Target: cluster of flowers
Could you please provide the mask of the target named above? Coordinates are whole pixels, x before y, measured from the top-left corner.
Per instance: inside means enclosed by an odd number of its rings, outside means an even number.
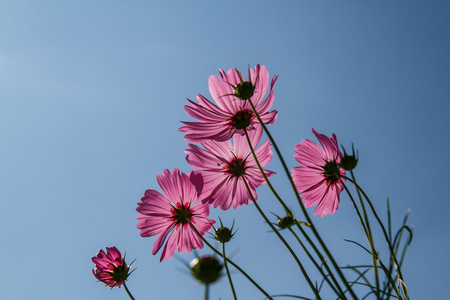
[[[203,237],[216,222],[208,217],[211,206],[225,210],[245,205],[257,199],[256,189],[265,181],[252,154],[253,148],[260,166],[266,166],[272,159],[271,143],[268,139],[259,146],[263,132],[262,127],[252,110],[253,105],[264,124],[273,124],[277,119],[277,110],[269,111],[274,101],[274,89],[277,76],[272,79],[268,96],[263,100],[269,85],[269,73],[265,67],[257,65],[254,70],[249,68],[249,81],[244,81],[241,73],[236,69],[231,69],[226,73],[219,69],[221,77],[211,76],[209,80],[209,89],[216,106],[200,94],[197,98],[198,103],[188,100],[190,106],[185,106],[185,111],[199,122],[183,122],[184,126],[179,129],[186,133],[184,140],[202,145],[189,144],[189,149],[185,150],[187,163],[197,171],[191,171],[186,175],[177,169],[165,170],[163,175],[158,175],[157,179],[164,195],[154,190],[147,190],[137,207],[140,233],[143,237],[159,235],[153,247],[153,255],[159,251],[167,238],[160,259],[170,259],[177,247],[180,253],[203,247],[202,239],[192,230],[191,223]],[[293,168],[294,181],[304,196],[306,206],[318,205],[316,212],[322,215],[335,212],[339,204],[339,193],[343,188],[335,174],[337,168],[342,175],[346,172],[338,166],[342,155],[338,148],[335,136],[331,139],[314,131],[324,149],[312,142],[307,140],[296,146],[296,160],[304,165]],[[267,178],[276,173],[264,169]],[[246,185],[251,189],[251,196],[248,191]],[[248,132],[249,142],[244,133]]]
[[[163,193],[150,189],[146,191],[136,209],[139,214],[137,227],[142,237],[158,236],[153,246],[152,255],[157,254],[162,249],[160,260],[171,258],[176,250],[180,253],[203,248],[204,237],[217,222],[209,218],[210,206],[224,210],[252,203],[260,210],[256,202],[258,198],[256,189],[266,183],[270,185],[269,179],[275,172],[263,168],[272,160],[272,147],[276,148],[280,161],[284,162],[266,127],[276,121],[278,112],[274,110],[270,111],[275,99],[274,89],[278,76],[273,77],[269,84],[269,74],[265,66],[256,65],[254,69],[248,68],[248,81],[237,69],[219,70],[220,77],[214,75],[209,78],[209,90],[215,104],[200,94],[196,96],[197,102],[189,100],[184,110],[197,122],[184,122],[179,130],[186,133],[184,139],[190,143],[185,151],[187,163],[194,169],[186,174],[175,168],[171,171],[167,169],[157,176],[157,181]],[[302,208],[316,206],[314,214],[322,216],[334,213],[339,207],[341,191],[345,190],[346,171],[351,171],[356,166],[357,160],[353,150],[353,155],[341,154],[334,133],[331,138],[312,129],[321,146],[305,138],[294,147],[295,159],[300,165],[286,171],[295,191]],[[102,250],[91,260],[97,265],[93,271],[96,278],[111,287],[124,285],[130,270],[116,248],[107,248],[106,255]],[[208,258],[191,268],[193,274],[203,282],[209,282],[199,273],[205,266],[211,266],[220,272],[222,265]],[[366,221],[359,217],[370,244],[376,278],[378,284],[377,263],[378,258],[373,243],[365,210]],[[284,229],[299,224],[281,199],[278,199],[286,210],[287,216],[278,220],[279,229]],[[313,285],[297,257],[276,230],[272,227],[274,231],[290,251],[319,300],[319,290]],[[342,296],[346,293],[339,286],[329,268],[329,274],[321,273],[337,294]],[[221,224],[214,234],[223,245],[233,234]],[[304,210],[308,223],[321,245],[325,247]],[[347,290],[353,293],[345,278],[337,267],[337,272],[346,285]],[[243,272],[223,254],[225,266],[227,261]],[[261,141],[264,131],[270,139]],[[399,267],[394,255],[392,264]],[[272,226],[264,214],[260,212],[266,222]],[[381,295],[379,286],[374,293]],[[275,197],[280,198],[272,188]],[[393,270],[386,270],[388,276]],[[235,299],[235,292],[229,277]],[[272,298],[259,288],[267,297]]]

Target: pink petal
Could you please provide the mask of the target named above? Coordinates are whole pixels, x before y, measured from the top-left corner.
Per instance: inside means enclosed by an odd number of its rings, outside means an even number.
[[[303,139],[300,144],[295,145],[294,151],[296,152],[295,158],[297,162],[306,166],[311,167],[320,166],[324,166],[326,162],[324,161],[325,157],[324,151],[315,143],[309,140]]]

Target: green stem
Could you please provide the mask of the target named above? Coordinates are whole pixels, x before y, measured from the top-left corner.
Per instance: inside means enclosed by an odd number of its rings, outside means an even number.
[[[209,300],[209,285],[207,282],[205,285],[205,289],[204,298],[205,300]]]
[[[379,258],[375,249],[369,221],[365,207],[362,199],[359,192],[357,192],[363,212],[364,218],[364,222],[359,210],[353,197],[349,190],[341,178],[339,178],[340,182],[344,187],[352,202],[354,206],[359,218],[367,239],[369,243],[371,249],[371,253],[374,272],[376,287],[375,291],[379,300],[380,298],[380,294],[379,277],[377,265],[377,261]]]
[[[263,128],[274,148],[276,153],[279,158],[285,172],[286,176],[287,176],[295,195],[304,215],[307,220],[307,222],[311,224],[311,228],[315,236],[318,241],[333,265],[336,271],[350,293],[354,300],[358,300],[358,298],[353,290],[349,284],[346,278],[340,269],[337,263],[326,246],[318,232],[313,224],[313,223],[307,212],[294,183],[289,170],[279,149],[276,143],[254,107],[253,103],[249,99],[249,102],[252,108],[253,112],[256,116],[260,124]]]
[[[135,300],[135,299],[130,292],[125,283],[124,281],[123,284],[123,285],[127,293],[131,300]]]
[[[225,260],[235,268],[251,282],[258,290],[265,295],[268,299],[273,300],[273,298],[252,279],[247,273],[231,260],[228,258],[223,256],[221,252],[216,249],[202,236],[191,222],[189,222],[189,223],[191,227],[207,246],[218,255],[221,257]]]
[[[306,239],[315,252],[318,256],[321,262],[327,271],[329,275],[335,284],[335,285],[339,292],[338,297],[343,300],[347,300],[347,297],[345,296],[345,292],[343,291],[334,275],[324,257],[317,247],[313,242],[309,236],[300,224],[297,223],[296,225],[299,230]]]
[[[312,282],[303,266],[293,250],[279,232],[273,225],[261,209],[254,198],[251,192],[251,190],[244,176],[242,179],[245,184],[251,198],[254,204],[258,211],[265,221],[271,228],[276,234],[277,236],[282,242],[288,250],[293,257],[300,269],[303,275],[307,281],[310,287],[314,293],[316,297],[316,299],[321,299],[320,295]]]
[[[343,291],[339,292],[336,289],[330,282],[328,277],[331,277],[332,274],[326,275],[323,271],[322,269],[315,260],[314,258],[303,243],[298,236],[291,227],[289,230],[294,236],[305,252],[313,263],[324,278],[329,285],[331,287],[338,297],[342,296],[344,294]]]
[[[362,188],[358,185],[354,179],[354,176],[352,170],[351,172],[353,180],[347,177],[344,178],[348,180],[354,184],[357,190],[359,190],[368,203],[371,210],[379,225],[382,230],[387,244],[391,253],[391,257],[396,267],[398,276],[399,279],[404,282],[403,279],[402,273],[393,248],[390,242],[388,233],[387,232],[385,228],[383,223],[379,217],[372,203]],[[395,290],[400,299],[400,296],[398,291],[396,287]]]
[[[227,261],[228,260],[224,260],[224,265],[227,275],[231,289],[233,294],[234,300],[238,300],[237,299],[234,287],[232,281],[230,273],[228,268]],[[222,242],[222,249],[223,257],[226,257],[225,248],[225,244],[226,243]]]
[[[276,198],[280,203],[283,207],[288,215],[292,213],[278,194],[267,177],[264,171],[261,166],[254,150],[254,148],[250,141],[247,130],[244,129],[248,144],[251,150],[254,159],[259,169],[259,170],[268,186]],[[336,286],[339,291],[340,292],[336,294],[340,297],[344,297],[341,299],[345,300],[347,299],[343,292],[334,275],[331,271],[327,263],[320,252],[301,226],[297,222],[297,226],[300,231],[307,240],[321,260],[322,264],[324,265],[326,269]],[[320,267],[318,271],[321,271]],[[331,285],[330,286],[334,289]]]
[[[403,221],[402,225],[396,235],[394,239],[392,239],[391,228],[392,230],[390,223],[389,226],[389,235],[391,242],[391,244],[394,250],[394,255],[397,256],[399,251],[400,243],[403,233],[403,229],[401,228],[406,228],[406,224],[408,217],[408,213],[407,213]],[[403,260],[406,253],[406,249],[409,243],[410,242],[407,242],[404,247],[400,260],[399,266],[401,267],[402,265]],[[394,267],[394,263],[392,259],[390,260],[389,269],[389,274],[392,274]],[[390,294],[391,289],[392,289],[391,285],[386,284],[384,289],[388,288],[388,294]],[[388,204],[388,217],[390,221],[390,209]],[[389,300],[390,295],[387,295],[387,300]],[[389,205],[389,200],[388,203]]]
[[[249,137],[247,129],[245,127],[244,132],[246,136],[247,142],[251,150],[252,156],[257,165],[260,172],[265,180],[266,183],[271,191],[279,202],[283,207],[286,213],[287,214],[291,214],[290,210],[278,194],[272,185],[264,171],[256,155],[254,148],[257,145],[252,145]]]

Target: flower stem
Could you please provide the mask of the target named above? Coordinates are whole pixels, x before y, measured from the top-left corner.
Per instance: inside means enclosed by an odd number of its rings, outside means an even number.
[[[271,228],[276,234],[277,236],[282,242],[288,250],[293,257],[300,269],[303,275],[307,281],[310,287],[314,293],[316,297],[316,299],[321,299],[320,295],[316,288],[312,282],[302,264],[295,253],[290,246],[275,227],[273,225],[261,209],[254,198],[251,192],[251,190],[245,178],[243,177],[242,177],[253,203],[265,221]]]
[[[306,239],[315,252],[318,256],[323,266],[324,266],[335,285],[339,292],[338,297],[343,300],[347,300],[347,298],[345,295],[345,293],[340,286],[336,279],[335,275],[331,270],[328,264],[323,255],[317,247],[316,245],[311,239],[303,228],[297,223],[296,225],[299,230]]]
[[[328,272],[331,278],[339,291],[338,293],[328,280],[327,281],[336,293],[338,297],[342,297],[342,299],[347,299],[344,294],[333,273],[330,269],[327,263],[320,252],[301,226],[297,223],[296,225],[302,234],[307,240],[314,250],[319,257],[322,263]],[[255,152],[253,145],[251,145],[250,139],[248,133],[246,129],[244,129],[245,134],[254,159],[258,167],[260,172],[265,180],[266,183],[272,192],[273,194],[283,207],[287,215],[291,214],[291,212],[284,202],[278,194],[267,177],[265,173],[260,164]],[[319,267],[319,272],[323,271]],[[311,256],[310,259],[314,262]]]
[[[377,260],[379,260],[375,247],[369,221],[365,207],[359,191],[357,191],[364,217],[364,221],[353,197],[348,188],[342,180],[343,179],[339,178],[340,182],[344,187],[351,200],[358,215],[360,221],[371,249],[370,253],[371,253],[375,279],[376,288],[375,291],[379,300],[380,298],[380,294],[379,277],[378,273]]]
[[[189,222],[189,223],[191,227],[207,246],[218,255],[221,257],[234,267],[252,283],[258,290],[265,295],[268,299],[273,300],[273,298],[252,279],[247,273],[231,260],[228,258],[222,255],[222,253],[216,249],[202,236],[191,222]]]
[[[123,285],[127,293],[131,300],[135,300],[135,299],[130,292],[125,283],[124,281],[123,284]]]
[[[354,300],[359,300],[352,288],[349,284],[346,278],[340,269],[337,263],[331,253],[326,246],[324,242],[313,224],[312,220],[309,216],[297,190],[292,178],[290,172],[278,147],[272,136],[265,125],[261,119],[252,102],[250,100],[249,102],[252,108],[253,112],[256,116],[260,124],[263,128],[269,139],[274,147],[276,153],[279,158],[285,172],[286,176],[287,176],[302,211],[304,215],[307,220],[307,222],[311,224],[311,228],[317,240],[326,254],[341,279]]]
[[[401,271],[401,267],[399,264],[395,254],[395,250],[394,250],[389,238],[389,236],[383,223],[379,217],[372,203],[367,195],[364,191],[356,182],[355,177],[352,171],[350,171],[351,173],[352,179],[347,177],[344,178],[346,179],[353,183],[357,191],[360,191],[363,196],[366,200],[369,205],[370,208],[380,227],[383,232],[385,239],[390,251],[391,255],[391,257],[395,265],[397,272],[399,281],[404,283],[403,276]],[[401,298],[399,294],[398,290],[394,285],[394,289],[399,297],[399,299]],[[407,300],[410,297],[406,297]]]
[[[209,285],[207,282],[205,285],[205,289],[204,298],[205,300],[209,300]]]
[[[234,287],[232,281],[230,273],[228,268],[227,261],[228,260],[224,259],[224,265],[227,275],[231,289],[233,294],[234,300],[238,300],[237,299]],[[222,242],[222,249],[223,257],[226,257],[225,248],[225,244],[226,243]]]
[[[287,215],[291,213],[288,207],[287,206],[278,194],[272,185],[264,171],[256,155],[254,148],[257,145],[252,145],[249,137],[247,129],[245,127],[244,131],[249,147],[251,150],[252,155],[257,165],[260,172],[265,180],[266,183],[273,194],[283,207]]]
[[[312,255],[298,236],[292,228],[289,228],[289,230],[294,236],[305,252],[316,267],[323,277],[325,281],[326,281],[336,294],[336,295],[340,297],[344,294],[343,291],[338,292],[334,286],[330,281],[328,277],[332,277],[330,276],[334,274],[332,274],[326,275],[322,269],[318,264]]]

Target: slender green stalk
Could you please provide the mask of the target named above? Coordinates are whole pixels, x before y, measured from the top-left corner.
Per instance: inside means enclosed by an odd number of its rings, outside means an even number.
[[[392,244],[392,229],[391,220],[390,205],[389,198],[387,198],[387,212],[388,222],[389,238],[389,243]]]
[[[231,276],[228,267],[227,262],[228,261],[224,259],[224,265],[227,275],[231,289],[233,294],[234,300],[238,300],[237,299],[233,283],[232,282]],[[226,243],[222,242],[222,251],[223,257],[226,257],[225,248],[225,244]]]
[[[363,212],[364,218],[364,222],[355,201],[352,195],[347,187],[340,177],[339,180],[344,187],[352,202],[356,210],[367,239],[369,243],[371,249],[371,253],[374,272],[376,288],[375,291],[378,299],[380,299],[380,295],[379,291],[380,291],[379,277],[377,265],[378,255],[375,249],[369,221],[365,208],[364,203],[359,192],[357,192]]]
[[[264,171],[256,155],[254,148],[257,145],[252,145],[249,137],[247,129],[245,128],[244,130],[248,144],[251,150],[252,156],[257,165],[260,172],[265,180],[266,183],[269,188],[279,202],[283,207],[287,215],[291,213],[288,207],[287,206],[278,194],[269,180]]]
[[[321,262],[327,271],[334,283],[339,292],[340,293],[336,295],[343,300],[347,300],[347,298],[345,294],[345,291],[343,291],[334,275],[324,257],[320,251],[303,228],[300,224],[297,223],[296,225],[299,230],[306,239],[315,252],[318,256]]]
[[[292,228],[289,228],[289,230],[294,236],[305,252],[321,274],[328,284],[338,296],[342,296],[343,294],[343,292],[338,292],[334,286],[334,285],[331,284],[328,277],[330,277],[330,276],[325,274],[322,269],[315,260],[314,258],[295,232]]]
[[[228,258],[223,256],[221,252],[216,249],[202,236],[191,222],[189,222],[189,223],[191,227],[207,246],[218,255],[221,257],[225,260],[235,268],[251,282],[258,290],[265,295],[268,299],[273,300],[273,298],[252,279],[247,273],[231,260]]]
[[[389,244],[393,245],[392,244],[392,228],[391,215],[389,198],[387,198],[387,204],[386,202],[387,207],[387,211],[388,227]],[[384,282],[384,285],[383,292],[387,291],[387,293],[386,300],[389,300],[390,298],[390,294],[391,288],[388,282]],[[393,265],[392,260],[391,258],[389,265],[389,274],[392,274],[393,269]]]
[[[244,129],[248,144],[251,150],[253,158],[257,165],[259,170],[273,194],[283,207],[287,214],[291,214],[289,209],[281,198],[276,191],[267,177],[258,159],[254,150],[254,146],[251,143],[246,129]],[[320,252],[312,241],[301,227],[297,222],[297,226],[302,234],[305,236],[308,242],[312,247],[321,260],[322,263],[325,267],[336,286],[339,291],[338,296],[343,297],[342,299],[345,300],[347,299],[339,284],[336,279],[334,275],[331,271],[327,263]],[[320,267],[318,271],[321,271]],[[331,285],[330,286],[335,290]]]
[[[358,298],[345,277],[331,253],[326,246],[320,235],[313,224],[312,220],[309,216],[297,190],[292,178],[290,172],[278,147],[272,136],[265,125],[261,119],[252,102],[249,99],[249,102],[255,115],[260,123],[272,144],[278,156],[296,197],[300,207],[304,215],[307,220],[307,222],[311,224],[311,228],[317,240],[331,262],[336,271],[348,290],[351,295],[353,299],[358,300]]]
[[[380,267],[381,267],[386,275],[387,279],[390,283],[390,285],[397,295],[398,300],[399,299],[402,299],[399,289],[397,288],[394,279],[390,275],[389,271],[390,272],[384,265],[380,259],[379,261]]]
[[[127,293],[131,300],[135,300],[135,299],[130,292],[125,283],[124,281],[123,284],[123,285]]]
[[[207,282],[205,285],[205,289],[204,298],[205,300],[209,300],[209,285]]]
[[[268,224],[285,246],[293,257],[300,269],[303,275],[307,281],[310,287],[314,293],[316,297],[316,299],[321,299],[320,295],[316,288],[312,282],[302,264],[295,253],[290,246],[275,227],[273,225],[261,209],[254,198],[251,192],[251,190],[245,178],[243,176],[242,179],[244,182],[254,205],[267,224]]]
[[[356,189],[357,194],[360,201],[360,202],[365,220],[368,235],[367,237],[371,248],[373,264],[374,264],[374,272],[376,284],[376,289],[377,297],[380,298],[380,285],[379,280],[378,269],[376,266],[376,261],[379,259],[375,247],[369,219],[367,213],[364,203],[364,202],[358,189]],[[348,189],[346,188],[347,193],[349,193],[350,194]],[[345,184],[342,185],[346,187]]]
[[[366,235],[366,238],[368,234],[368,230],[365,224],[359,209],[356,203],[356,202],[352,196],[350,192],[341,179],[340,181],[343,185],[347,193],[348,194],[351,201],[357,214],[358,218],[359,219],[365,235]]]
[[[394,255],[397,256],[399,251],[400,243],[403,233],[403,229],[408,228],[407,226],[406,228],[406,224],[408,217],[408,213],[405,217],[403,221],[402,225],[396,234],[394,239],[392,239],[392,228],[390,220],[391,218],[389,200],[389,198],[387,202],[388,216],[388,221],[389,219],[388,226],[390,242],[394,250]],[[392,286],[386,283],[384,289],[382,290],[387,290],[387,298],[385,299],[389,300],[392,287]],[[405,244],[400,261],[399,265],[402,266],[402,261],[403,263],[404,256],[406,253],[406,249],[410,241]],[[392,273],[394,269],[394,263],[392,259],[391,258],[389,265],[389,274],[393,274]]]
[[[389,236],[383,223],[379,217],[372,203],[365,192],[364,191],[356,182],[354,178],[355,178],[352,171],[351,170],[351,175],[353,179],[346,177],[345,178],[354,184],[356,189],[360,191],[363,196],[371,209],[372,213],[376,219],[384,235],[385,239],[390,251],[392,260],[393,260],[396,267],[399,280],[403,281],[403,277],[400,266],[397,260],[394,249],[390,242]],[[395,288],[396,291],[398,295],[398,292],[396,288]]]
[[[349,180],[355,185],[356,189],[360,191],[366,200],[370,207],[372,212],[380,226],[383,232],[385,239],[388,244],[390,248],[390,250],[392,250],[392,246],[389,242],[389,236],[387,232],[383,223],[379,217],[372,203],[367,195],[364,191],[356,182],[355,177],[352,171],[351,170],[352,179]],[[393,254],[393,258],[397,268],[398,268],[398,271],[400,279],[403,280],[403,277],[397,260],[395,256]],[[345,178],[348,179],[350,178]]]

